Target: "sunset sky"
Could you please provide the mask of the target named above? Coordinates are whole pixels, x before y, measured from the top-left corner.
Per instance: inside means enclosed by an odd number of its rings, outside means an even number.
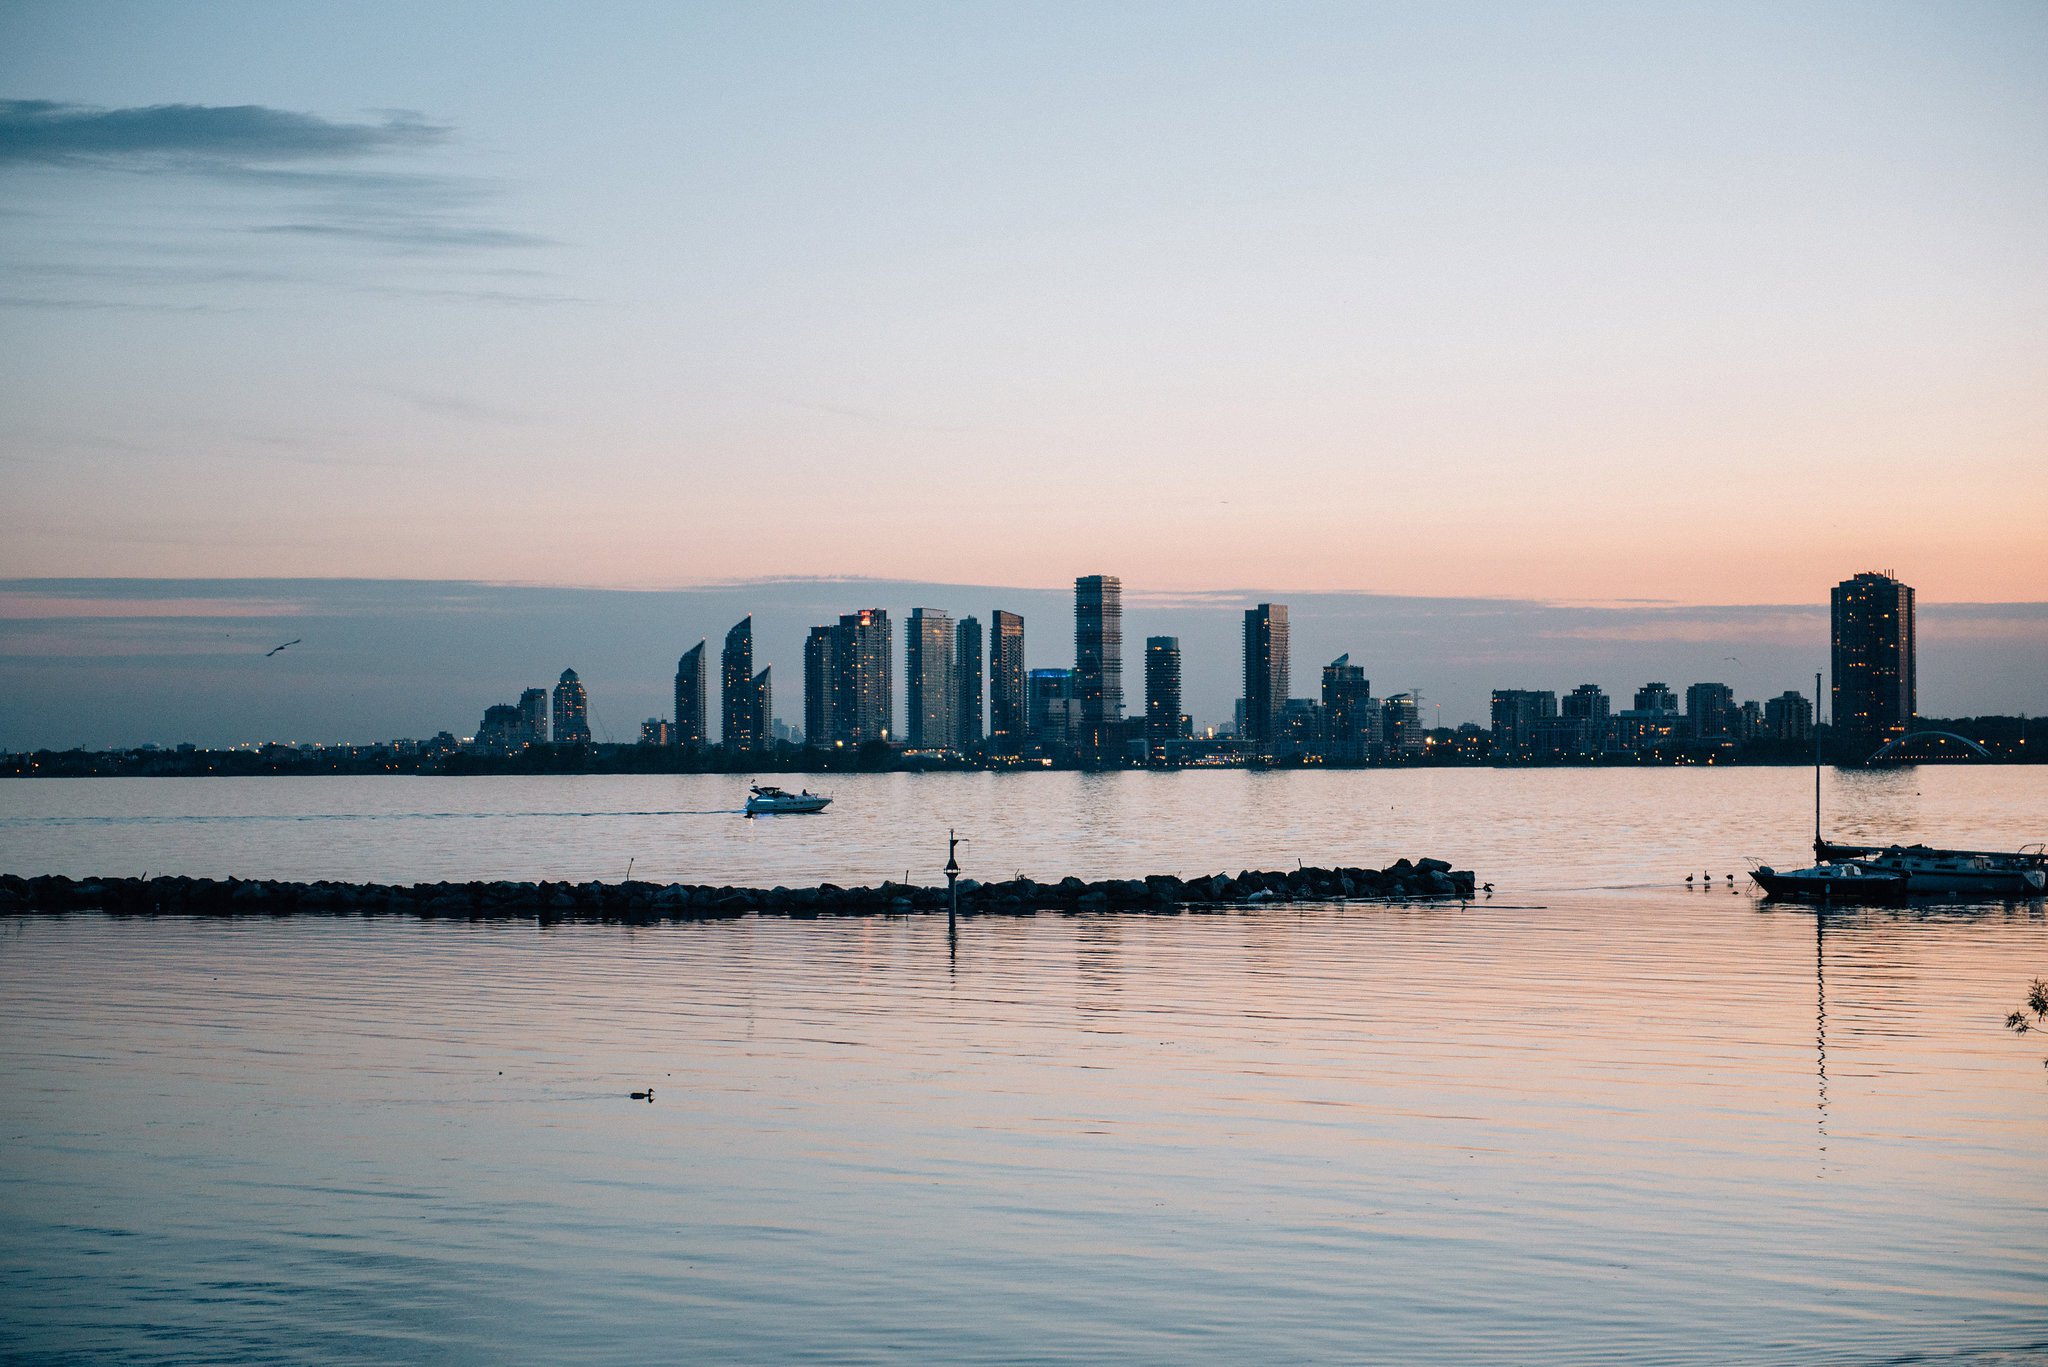
[[[1105,569],[1151,591],[1241,585],[1582,602],[1813,603],[1849,572],[1893,567],[1931,602],[2041,600],[2048,564],[2048,8],[2038,4],[681,6],[16,4],[0,19],[0,430],[7,522],[0,576],[428,578],[647,588],[802,574],[1053,587]]]

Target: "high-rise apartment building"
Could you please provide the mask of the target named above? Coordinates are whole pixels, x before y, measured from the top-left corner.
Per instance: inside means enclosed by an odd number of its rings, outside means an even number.
[[[988,689],[990,743],[996,754],[1019,755],[1029,742],[1029,715],[1024,652],[1024,620],[1020,615],[997,609],[991,614]]]
[[[521,747],[545,743],[549,736],[549,696],[544,688],[528,688],[522,692],[517,706],[518,718],[517,742]]]
[[[1146,740],[1148,755],[1159,757],[1167,743],[1183,737],[1182,656],[1179,637],[1153,636],[1146,639],[1145,655],[1146,711]]]
[[[730,752],[751,752],[767,748],[769,718],[767,713],[757,707],[758,693],[753,665],[752,619],[750,614],[734,626],[725,639],[721,662],[722,708],[721,717],[721,745]]]
[[[702,640],[680,657],[674,682],[674,712],[673,743],[680,747],[699,748],[708,745],[707,722],[707,695],[706,642]]]
[[[893,651],[891,623],[885,610],[867,609],[840,617],[835,638],[834,691],[834,741],[850,745],[859,745],[893,738]]]
[[[1246,611],[1244,618],[1244,738],[1259,749],[1270,749],[1280,738],[1280,721],[1290,695],[1290,636],[1287,606],[1267,603]]]
[[[1104,725],[1122,720],[1124,704],[1121,646],[1121,582],[1116,576],[1092,575],[1075,580],[1075,678],[1085,742],[1090,743]]]
[[[1716,681],[1691,684],[1686,691],[1686,730],[1694,740],[1723,740],[1738,739],[1740,731],[1740,710],[1736,703],[1732,688]]]
[[[1765,702],[1763,713],[1763,734],[1771,739],[1791,741],[1811,739],[1813,727],[1813,704],[1797,691],[1789,690]]]
[[[954,719],[957,690],[953,653],[955,644],[953,620],[947,612],[917,607],[911,611],[906,649],[907,744],[914,748],[951,748],[958,738]]]
[[[552,727],[554,743],[561,745],[588,745],[592,739],[588,718],[588,694],[573,669],[564,669],[554,690],[552,704]]]
[[[1831,643],[1833,724],[1837,732],[1872,746],[1903,732],[1917,713],[1915,590],[1888,574],[1865,572],[1834,586],[1831,599]]]
[[[749,715],[755,720],[756,730],[752,749],[760,752],[772,749],[773,729],[772,667],[764,666],[749,682],[750,695],[748,701]]]
[[[1653,712],[1676,713],[1680,710],[1676,693],[1665,682],[1650,682],[1635,691],[1634,698],[1634,710],[1638,712]]]
[[[1558,715],[1557,695],[1549,690],[1497,689],[1491,692],[1492,749],[1495,760],[1506,762],[1526,762],[1535,757],[1537,732],[1541,723]]]
[[[1364,667],[1350,664],[1347,652],[1323,668],[1321,685],[1325,752],[1330,759],[1355,762],[1370,758],[1378,738],[1378,721]]]
[[[979,750],[983,740],[984,698],[982,643],[982,627],[978,618],[969,616],[960,620],[956,629],[955,653],[956,689],[955,712],[956,744],[961,750],[971,752]]]
[[[804,732],[808,745],[827,749],[843,741],[838,725],[834,674],[839,632],[835,625],[812,627],[805,641],[803,658]]]
[[[1384,700],[1381,711],[1384,751],[1389,758],[1411,758],[1421,755],[1427,746],[1422,723],[1423,703],[1420,693],[1404,692],[1391,695]]]
[[[1047,750],[1067,749],[1075,744],[1082,725],[1082,713],[1075,670],[1069,669],[1035,669],[1028,673],[1028,724],[1033,744]]]

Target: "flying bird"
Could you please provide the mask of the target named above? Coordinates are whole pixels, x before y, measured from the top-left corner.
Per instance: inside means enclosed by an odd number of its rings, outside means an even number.
[[[1742,662],[1736,657],[1732,656],[1728,656],[1723,659],[1739,664],[1737,665],[1742,667]]]
[[[302,638],[295,638],[294,640],[284,643],[273,648],[267,652],[265,658],[273,656],[291,646],[301,643]]]

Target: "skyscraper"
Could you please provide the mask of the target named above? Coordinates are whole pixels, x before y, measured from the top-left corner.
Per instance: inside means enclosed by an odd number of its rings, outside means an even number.
[[[749,682],[748,709],[756,728],[752,750],[765,751],[772,748],[773,732],[772,667],[764,666]]]
[[[886,612],[878,608],[840,616],[835,639],[833,739],[851,746],[890,739],[893,731],[893,651],[891,625]]]
[[[1148,753],[1157,758],[1167,743],[1182,738],[1182,658],[1179,638],[1171,636],[1147,637],[1145,654],[1146,704],[1146,738]]]
[[[706,698],[706,642],[702,640],[680,657],[674,683],[674,718],[673,743],[678,746],[700,748],[708,744]]]
[[[1363,667],[1350,664],[1347,652],[1323,668],[1322,675],[1322,694],[1326,753],[1332,759],[1355,762],[1369,758],[1379,738],[1378,718]]]
[[[1081,724],[1091,745],[1103,724],[1122,721],[1124,704],[1121,651],[1121,583],[1116,576],[1094,575],[1077,578],[1075,585],[1076,619],[1076,678]]]
[[[1020,615],[996,609],[991,616],[988,693],[991,746],[997,754],[1016,755],[1021,753],[1029,738],[1029,720],[1024,652],[1024,620]]]
[[[552,724],[554,742],[559,745],[588,745],[592,738],[588,720],[588,694],[573,669],[564,669],[553,693]]]
[[[1903,732],[1917,712],[1915,590],[1889,575],[1865,571],[1835,586],[1831,599],[1832,715],[1836,730],[1864,744],[1875,744]]]
[[[731,629],[725,640],[721,663],[722,708],[721,719],[721,745],[729,751],[748,752],[765,748],[769,719],[755,709],[756,692],[753,665],[752,619],[750,614]]]
[[[911,612],[906,650],[907,743],[914,748],[950,748],[957,740],[954,710],[957,692],[953,653],[955,644],[953,622],[948,612],[916,607]]]
[[[1280,719],[1288,701],[1290,685],[1290,636],[1287,606],[1268,603],[1246,611],[1244,622],[1244,694],[1246,709],[1244,738],[1262,750],[1272,747],[1280,735]]]
[[[957,683],[955,709],[956,744],[964,751],[977,751],[982,745],[984,708],[983,692],[982,629],[978,617],[967,616],[957,624],[954,662]]]
[[[544,688],[528,688],[522,692],[518,704],[518,743],[522,746],[546,743],[549,735],[549,696]]]
[[[839,629],[834,625],[814,626],[805,640],[803,662],[804,709],[804,732],[808,745],[827,749],[844,740],[838,724],[837,697],[834,674],[838,647]]]

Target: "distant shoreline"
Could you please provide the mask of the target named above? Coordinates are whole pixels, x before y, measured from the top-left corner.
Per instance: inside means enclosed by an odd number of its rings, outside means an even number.
[[[1503,763],[1458,754],[1396,761],[1341,762],[1276,760],[1251,763],[1163,765],[913,758],[898,755],[846,756],[837,762],[792,746],[785,753],[727,756],[716,750],[689,752],[635,745],[542,748],[517,755],[497,756],[468,753],[400,754],[378,747],[328,747],[320,750],[54,751],[0,755],[0,778],[414,776],[445,777],[687,775],[803,775],[821,777],[881,773],[1206,772],[1214,771],[1307,772],[1342,770],[1393,771],[1427,769],[1552,770],[1638,770],[1648,768],[1810,767],[1815,759],[1808,745],[1755,747],[1701,748],[1677,752],[1634,752],[1597,757]],[[1963,760],[1920,759],[1883,766],[1940,765],[1946,767],[2025,766],[2048,762],[2048,744],[2024,752]],[[1822,757],[1833,768],[1864,768],[1863,755],[1836,750]]]

